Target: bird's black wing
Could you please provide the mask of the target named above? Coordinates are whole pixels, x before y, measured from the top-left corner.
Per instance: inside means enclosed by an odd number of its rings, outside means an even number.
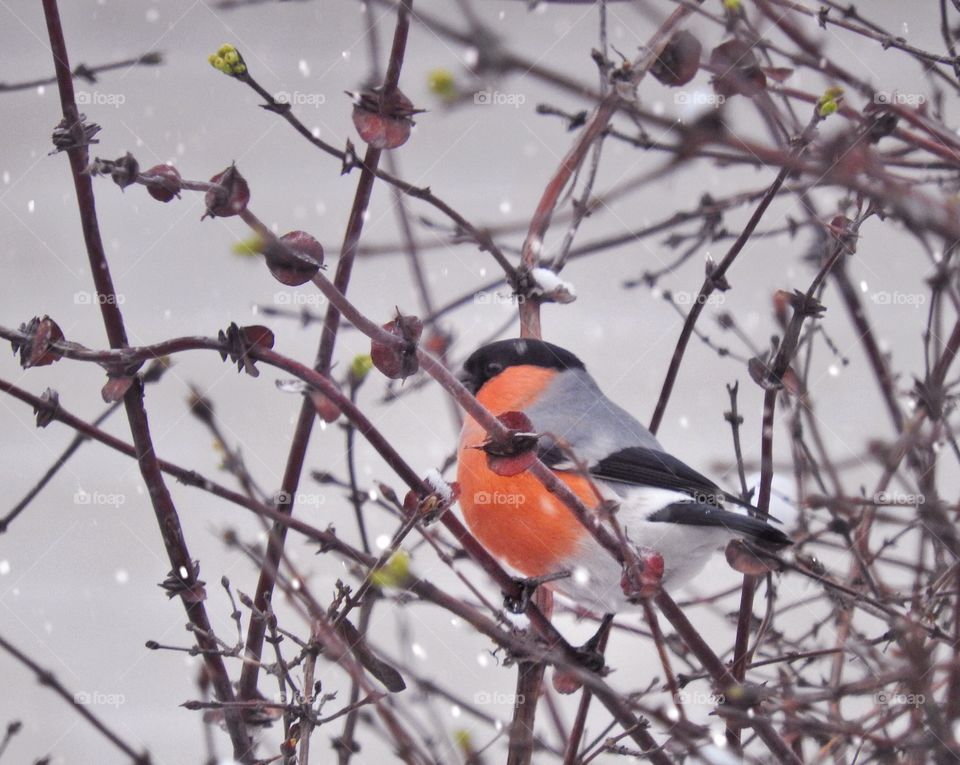
[[[666,452],[642,447],[629,447],[608,456],[589,468],[591,475],[604,480],[677,491],[687,494],[699,502],[710,505],[717,505],[728,499],[727,493],[707,478]]]
[[[670,454],[656,449],[634,446],[615,452],[589,467],[589,473],[593,476],[604,480],[632,485],[672,490],[687,494],[700,503],[717,506],[729,502],[749,509],[755,509],[741,498],[722,489],[710,480]],[[574,466],[565,453],[552,439],[542,438],[538,455],[543,462],[556,470],[575,470]]]
[[[630,485],[672,490],[689,495],[692,500],[673,503],[654,512],[647,517],[648,521],[682,524],[706,527],[724,527],[734,532],[777,547],[793,544],[789,537],[767,521],[777,521],[773,517],[764,520],[740,513],[731,512],[720,507],[724,502],[731,502],[755,511],[751,505],[723,490],[707,478],[676,458],[662,451],[640,447],[630,447],[614,453],[589,468],[589,473],[598,479]],[[569,469],[567,456],[557,446],[546,446],[538,455],[546,464],[559,469]]]

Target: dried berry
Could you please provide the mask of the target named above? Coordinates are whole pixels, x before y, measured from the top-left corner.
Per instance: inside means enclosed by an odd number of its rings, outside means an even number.
[[[20,325],[20,331],[27,337],[22,341],[13,341],[12,346],[15,353],[19,352],[21,367],[26,368],[49,365],[60,359],[62,354],[51,346],[64,338],[63,333],[55,321],[46,315],[41,318],[34,317],[28,323]]]
[[[301,231],[292,231],[279,238],[279,242],[270,240],[262,249],[269,270],[276,279],[287,286],[299,286],[310,281],[321,267],[324,259],[324,250],[320,243],[308,233]]]
[[[557,693],[564,695],[570,695],[581,689],[582,683],[575,672],[571,670],[558,667],[554,669],[552,680],[552,684]]]
[[[236,168],[235,164],[231,164],[231,166],[211,178],[210,182],[217,185],[206,192],[205,199],[207,210],[203,217],[228,217],[236,215],[246,209],[250,196],[248,184]]]
[[[533,431],[532,423],[524,413],[517,411],[509,411],[501,414],[497,418],[508,431],[502,439],[492,436],[479,446],[487,455],[488,467],[497,475],[508,477],[517,475],[529,469],[537,459],[538,434]]]
[[[413,123],[412,116],[423,111],[414,109],[412,102],[398,88],[382,95],[377,89],[353,95],[355,102],[353,113],[353,122],[362,139],[374,149],[392,149],[401,146],[409,139]]]
[[[765,390],[779,390],[782,386],[779,380],[775,380],[772,370],[768,367],[766,359],[758,356],[750,359],[747,366],[748,372],[752,380]]]
[[[871,143],[876,143],[883,138],[892,134],[896,129],[898,125],[898,118],[896,114],[888,112],[882,112],[875,114],[866,113],[865,119],[869,125],[867,134]]]
[[[715,74],[713,85],[716,92],[726,97],[739,94],[751,97],[757,95],[766,88],[766,76],[757,63],[757,59],[750,46],[740,40],[734,39],[718,45],[711,53],[709,63]]]
[[[664,559],[660,553],[650,548],[639,548],[639,556],[633,564],[628,563],[624,568],[621,579],[621,587],[628,600],[634,602],[656,596],[660,591],[665,568]]]
[[[257,347],[269,349],[274,346],[274,335],[269,328],[259,325],[240,327],[232,322],[226,331],[221,330],[218,334],[218,339],[221,344],[220,354],[225,361],[227,357],[237,363],[238,371],[243,370],[253,377],[257,377],[259,373],[255,366],[254,360],[249,355],[250,349]]]
[[[340,417],[341,411],[337,402],[321,391],[317,390],[311,390],[309,394],[318,416],[326,423],[333,423]]]
[[[166,203],[179,196],[182,185],[182,179],[175,167],[169,164],[159,164],[145,171],[143,175],[154,179],[146,182],[147,191],[154,199]]]
[[[134,376],[110,376],[101,391],[101,396],[105,403],[113,403],[122,400],[126,393],[134,382]]]
[[[781,328],[785,329],[789,321],[790,297],[790,293],[783,290],[776,290],[773,295],[772,300],[774,316]]]
[[[244,340],[250,347],[259,347],[267,349],[272,349],[275,342],[275,337],[273,331],[266,327],[261,325],[249,325],[240,328],[241,333]]]
[[[385,343],[374,339],[371,344],[371,358],[375,367],[389,379],[403,379],[417,372],[419,368],[416,352],[418,343],[423,329],[422,323],[416,316],[404,316],[399,313],[394,320],[383,325],[384,330],[402,339],[403,343]]]
[[[672,87],[681,86],[691,81],[699,69],[702,46],[695,36],[686,30],[681,30],[672,37],[663,47],[650,70],[650,74],[663,84]]]
[[[115,183],[123,189],[136,182],[139,175],[139,165],[137,161],[129,151],[124,156],[116,160],[113,164],[110,174]]]

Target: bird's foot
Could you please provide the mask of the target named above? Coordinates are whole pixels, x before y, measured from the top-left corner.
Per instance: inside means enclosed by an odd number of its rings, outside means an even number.
[[[576,660],[583,668],[595,673],[600,673],[604,670],[605,664],[604,654],[594,646],[590,646],[590,640],[582,646],[573,648],[574,656]]]
[[[574,653],[582,665],[587,669],[593,672],[602,672],[605,666],[603,650],[609,629],[614,617],[614,614],[605,614],[595,634],[581,646],[574,649]]]
[[[537,588],[543,584],[570,576],[570,571],[563,571],[536,577],[524,578],[514,578],[513,580],[517,587],[519,594],[504,593],[503,607],[512,614],[521,614],[525,612]]]
[[[601,626],[597,633],[580,647],[566,646],[568,654],[572,660],[572,664],[593,673],[603,676],[607,674],[602,646],[605,626]],[[571,666],[556,666],[553,674],[552,683],[556,691],[563,695],[568,695],[580,690],[583,686],[578,670]],[[605,623],[613,617],[608,615],[604,620]]]

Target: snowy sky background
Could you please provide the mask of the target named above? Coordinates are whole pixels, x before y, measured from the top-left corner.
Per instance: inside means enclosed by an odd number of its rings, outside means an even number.
[[[303,228],[321,240],[333,267],[359,174],[340,177],[337,162],[312,148],[276,116],[259,108],[254,92],[212,70],[205,58],[223,42],[235,43],[264,88],[323,97],[296,108],[302,120],[333,145],[356,142],[346,90],[359,86],[369,71],[365,16],[356,2],[291,2],[224,11],[190,0],[61,3],[72,64],[99,64],[160,49],[165,65],[107,73],[94,85],[76,84],[93,102],[80,109],[103,128],[95,154],[113,158],[131,150],[143,167],[173,161],[185,178],[206,179],[235,160],[251,185],[251,210],[280,232]],[[95,710],[160,763],[200,763],[200,719],[177,705],[196,696],[192,659],[144,650],[145,640],[187,645],[182,608],[155,588],[169,569],[135,463],[98,445],[86,445],[0,541],[0,631],[75,691],[123,698]],[[200,222],[203,199],[194,193],[162,206],[137,186],[122,192],[106,179],[95,183],[101,227],[132,344],[187,334],[213,335],[230,323],[266,323],[276,331],[279,351],[312,361],[319,332],[289,320],[254,317],[254,305],[293,302],[324,310],[310,286],[291,290],[274,281],[261,263],[232,255],[231,246],[248,235],[238,218]],[[400,85],[416,105],[424,108],[410,142],[397,153],[403,178],[432,189],[476,224],[525,222],[572,137],[558,120],[535,114],[538,102],[578,111],[585,105],[526,76],[488,82],[489,89],[524,97],[521,105],[469,105],[447,111],[427,87],[429,71],[444,66],[469,83],[462,66],[472,52],[413,25]],[[107,345],[98,310],[82,300],[92,289],[66,157],[48,157],[50,132],[61,116],[53,88],[0,96],[0,231],[0,324],[14,326],[44,312],[54,316],[68,338],[96,348]],[[544,337],[576,351],[611,397],[646,422],[650,417],[682,320],[646,289],[623,290],[621,283],[676,256],[657,237],[571,263],[563,275],[577,287],[576,303],[544,308]],[[184,406],[191,382],[204,388],[258,481],[278,488],[299,399],[274,388],[283,375],[265,367],[255,381],[208,352],[180,356],[162,385],[149,388],[147,406],[158,453],[229,484],[206,432]],[[740,379],[746,458],[758,459],[761,392],[740,365],[693,341],[659,436],[666,446],[697,468],[724,479],[715,466],[731,454],[725,383]],[[864,287],[871,316],[902,374],[919,369],[924,307],[869,302],[879,290],[919,293],[929,269],[916,244],[893,225],[871,221],[864,227],[852,274]],[[399,613],[417,645],[399,643],[396,610],[383,608],[373,630],[376,644],[472,696],[477,689],[512,693],[514,669],[493,668],[488,645],[435,609],[417,604]],[[0,655],[0,726],[17,717],[26,723],[5,759],[20,763],[49,752],[56,762],[117,762],[117,756],[95,732],[5,655]],[[839,304],[834,301],[824,325],[852,364],[843,369],[821,352],[811,380],[830,448],[838,460],[856,455],[868,437],[886,434],[876,391]],[[596,13],[575,5],[528,11],[524,2],[475,2],[482,19],[525,55],[593,85]],[[225,550],[217,534],[230,527],[252,541],[261,529],[248,513],[170,481],[191,550],[209,584],[208,610],[225,640],[233,640],[228,601],[216,583],[226,573],[239,589],[253,593],[257,573],[241,555]],[[696,205],[704,191],[717,196],[770,184],[773,170],[722,170],[703,164],[689,167],[602,210],[584,223],[578,243],[630,230]],[[724,303],[761,348],[775,330],[767,308],[773,289],[806,288],[813,274],[803,259],[809,235],[751,241],[729,275],[734,287]],[[385,381],[374,373],[360,401],[421,474],[441,464],[456,442],[448,407],[434,385],[387,406],[376,405]],[[15,504],[73,437],[61,424],[37,431],[29,408],[0,396],[0,514]],[[52,66],[39,2],[8,0],[0,5],[0,80],[11,82],[48,75]],[[438,230],[416,227],[437,304],[478,287],[497,273],[494,260],[471,245],[450,246]],[[417,313],[418,299],[405,258],[398,253],[360,258],[349,293],[366,315],[386,322],[395,307]],[[53,386],[69,411],[93,419],[101,410],[102,370],[67,362],[24,374],[10,353],[0,354],[0,376],[37,393]],[[888,89],[915,90],[920,67],[868,40],[825,33],[830,54]],[[921,47],[941,50],[934,5],[882,1],[867,3],[873,18]],[[470,303],[443,323],[457,338],[453,356],[461,358],[516,310],[507,300]],[[352,510],[343,497],[305,479],[301,517],[355,539]],[[648,171],[664,159],[609,140],[596,189],[602,191]],[[343,566],[293,535],[287,547],[324,602]],[[629,57],[652,30],[651,21],[625,4],[611,6],[610,43]],[[369,246],[399,242],[392,191],[378,183],[362,241]],[[315,433],[306,465],[344,474],[342,432],[331,427]],[[643,687],[659,667],[614,641],[615,682]],[[699,256],[661,283],[676,292],[697,290],[703,273]],[[401,485],[361,442],[358,460],[364,481]],[[443,736],[465,726],[484,742],[492,732],[438,703]],[[680,116],[672,92],[650,79],[640,88],[643,101]],[[768,137],[750,109],[735,104],[730,111],[739,130],[764,142]],[[357,332],[344,331],[334,356],[341,365],[370,346]],[[451,574],[425,551],[414,558],[415,571],[448,583]],[[455,3],[419,0],[416,5],[459,24]],[[77,504],[78,491],[119,495],[120,506]],[[343,674],[321,662],[324,690],[349,691]],[[775,202],[760,229],[782,225],[794,201]],[[386,744],[365,734],[358,763],[375,762]],[[704,577],[711,587],[737,578],[720,559]],[[699,325],[720,343],[746,351],[716,328],[712,308]],[[371,508],[373,535],[392,533],[394,521]],[[388,47],[394,18],[377,10],[381,45]],[[829,85],[806,74],[792,82],[814,92]],[[107,424],[109,432],[130,439],[122,413]],[[827,188],[816,197],[829,215],[839,192]],[[411,211],[445,226],[436,211],[414,201]],[[568,619],[560,625],[573,639],[590,631]],[[315,734],[318,749],[341,730],[337,725]],[[782,587],[794,595],[808,585],[787,578]],[[732,231],[746,218],[742,210],[724,219]],[[547,238],[547,253],[564,232],[558,223]],[[499,241],[515,248],[523,239],[519,230]],[[723,628],[723,621],[704,612],[701,623]],[[508,719],[508,703],[486,709]],[[721,242],[708,249],[719,260],[727,246]],[[703,72],[690,87],[709,88]]]

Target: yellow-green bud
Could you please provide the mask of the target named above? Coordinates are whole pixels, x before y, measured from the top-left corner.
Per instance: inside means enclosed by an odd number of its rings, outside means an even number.
[[[451,100],[455,98],[457,94],[457,88],[455,79],[453,73],[446,69],[442,68],[438,68],[431,71],[428,76],[428,86],[431,92],[445,100]]]
[[[842,88],[834,86],[827,89],[818,101],[818,115],[822,118],[829,116],[837,111],[844,92]]]
[[[263,242],[259,235],[254,235],[247,239],[235,242],[232,247],[233,253],[240,256],[247,257],[251,257],[262,252],[264,248]]]
[[[465,729],[459,729],[454,732],[454,740],[457,747],[463,752],[467,754],[471,753],[473,751],[472,738],[470,732]]]
[[[246,67],[242,57],[238,50],[232,44],[223,44],[215,53],[208,57],[208,60],[213,67],[230,76],[237,76],[246,72]]]
[[[373,367],[373,362],[370,354],[360,354],[354,357],[349,370],[350,377],[354,384],[360,384]]]
[[[403,551],[396,551],[381,568],[373,572],[371,576],[371,583],[381,589],[402,587],[410,577],[409,566],[410,561],[409,554]]]

